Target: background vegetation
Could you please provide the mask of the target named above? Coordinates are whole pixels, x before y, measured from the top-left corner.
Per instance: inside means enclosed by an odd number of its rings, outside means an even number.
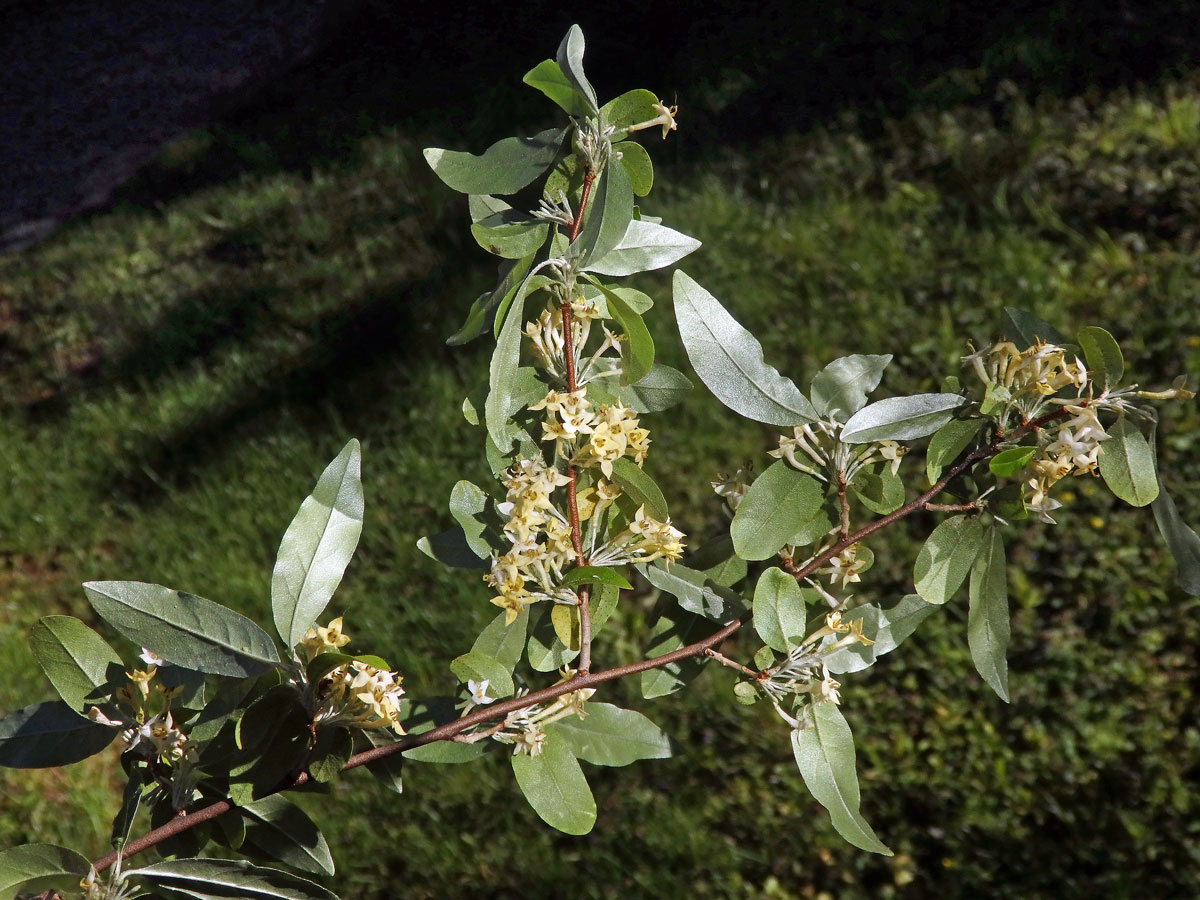
[[[208,596],[265,620],[274,550],[296,506],[347,437],[363,439],[368,511],[361,547],[335,602],[362,649],[386,652],[415,696],[451,688],[445,664],[494,611],[473,576],[445,572],[414,549],[416,538],[448,526],[445,501],[458,478],[484,479],[480,433],[456,412],[462,395],[483,377],[489,347],[441,345],[491,272],[466,232],[465,209],[423,166],[421,146],[485,147],[515,114],[536,131],[545,105],[518,77],[551,50],[570,22],[519,11],[510,44],[497,46],[478,7],[428,22],[368,3],[360,28],[253,108],[170,147],[109,212],[77,224],[34,250],[0,261],[0,453],[7,490],[0,514],[0,711],[41,699],[24,632],[42,614],[88,614],[78,583],[94,578],[151,580]],[[1063,4],[941,19],[834,3],[802,23],[782,8],[726,21],[683,19],[633,33],[583,17],[593,81],[609,94],[645,84],[682,104],[680,141],[652,146],[660,173],[652,210],[706,243],[684,266],[763,339],[770,359],[798,377],[847,352],[899,353],[884,389],[928,390],[964,353],[963,339],[994,337],[1002,305],[1027,306],[1061,327],[1102,323],[1123,343],[1129,370],[1149,385],[1200,372],[1200,90],[1180,28],[1192,5],[1163,3],[1090,20]],[[523,803],[501,758],[462,769],[409,763],[403,799],[354,776],[308,804],[332,838],[344,897],[627,896],[890,898],[979,893],[991,897],[1195,896],[1200,887],[1200,725],[1197,718],[1199,604],[1171,587],[1171,567],[1150,519],[1080,480],[1057,528],[1033,528],[1009,551],[1013,589],[1012,706],[1004,706],[974,674],[965,643],[965,605],[947,608],[867,674],[846,678],[843,707],[859,739],[865,815],[899,855],[887,861],[844,845],[801,785],[784,731],[766,710],[733,703],[730,672],[709,671],[677,701],[640,702],[633,684],[613,690],[657,719],[679,743],[676,759],[591,774],[601,813],[595,833],[579,840],[550,832]],[[119,790],[116,760],[105,756],[62,771],[0,774],[0,846],[51,839],[101,855]],[[703,533],[719,510],[702,477],[765,459],[774,431],[730,432],[730,414],[702,395],[651,423],[660,477],[686,532]],[[1200,421],[1194,406],[1171,407],[1158,433],[1167,481],[1189,521],[1200,522]],[[905,591],[923,520],[876,546],[881,598]],[[626,599],[613,639],[596,650],[601,665],[641,651],[652,597]],[[681,366],[665,276],[638,285],[659,299],[656,337],[666,362]]]

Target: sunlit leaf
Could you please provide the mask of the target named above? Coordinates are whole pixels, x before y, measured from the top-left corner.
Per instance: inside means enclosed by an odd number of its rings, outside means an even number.
[[[471,680],[477,683],[488,681],[488,695],[495,697],[504,697],[513,693],[514,687],[510,671],[503,663],[495,658],[475,651],[471,651],[456,658],[450,663],[451,672],[464,684]]]
[[[1037,451],[1036,447],[1012,447],[998,453],[989,460],[989,471],[999,477],[1012,477],[1025,468],[1033,458]]]
[[[638,566],[650,583],[661,590],[676,597],[681,607],[690,612],[716,620],[725,620],[738,612],[743,604],[737,594],[713,581],[703,573],[674,562],[669,568],[659,562]]]
[[[585,117],[593,112],[587,100],[567,77],[556,61],[547,58],[523,76],[523,82],[540,91],[552,100],[569,115],[580,118]]]
[[[774,425],[796,425],[816,421],[817,413],[793,382],[764,362],[761,344],[729,314],[715,298],[683,272],[676,270],[673,281],[675,310],[681,337],[692,365],[699,377],[723,404],[746,418]]]
[[[157,585],[138,582],[90,582],[83,585],[90,603],[97,613],[133,643],[156,653],[172,663],[204,673],[240,677],[256,675],[281,665],[276,648],[269,635],[251,620],[219,604],[203,598]]]
[[[361,474],[361,449],[358,440],[351,440],[322,473],[311,495],[304,501],[281,541],[271,583],[273,616],[277,631],[288,648],[295,647],[324,610],[340,583],[361,536],[364,508]]]
[[[620,241],[603,256],[593,254],[592,261],[586,266],[587,271],[610,276],[625,276],[658,269],[671,265],[688,255],[701,246],[700,241],[660,224],[643,219],[633,219],[629,223]]]
[[[851,355],[835,360],[823,368],[812,380],[810,398],[813,406],[821,416],[834,418],[843,422],[865,405],[868,394],[877,387],[884,371],[892,359],[891,354],[883,355]]]
[[[929,441],[926,459],[926,471],[928,480],[931,485],[937,481],[945,467],[956,460],[972,441],[986,420],[979,418],[961,420],[951,420],[937,430]]]
[[[998,529],[994,525],[986,529],[983,547],[971,571],[969,586],[968,642],[976,669],[989,685],[1005,702],[1009,702],[1007,652],[1010,636],[1010,629],[1006,562],[1003,542]]]
[[[107,670],[110,665],[121,666],[121,659],[102,637],[77,618],[59,615],[44,617],[31,629],[29,639],[33,655],[66,704],[74,710],[80,711],[85,708],[87,698],[108,682]]]
[[[804,639],[807,632],[808,605],[816,591],[805,591],[800,588],[795,578],[778,568],[772,567],[762,573],[755,589],[753,603],[753,625],[760,638],[771,648],[784,653]]]
[[[190,858],[160,862],[138,869],[127,870],[127,876],[143,879],[150,884],[183,894],[196,900],[227,900],[235,897],[241,900],[338,900],[336,895],[317,884],[281,870],[257,866],[238,860]]]
[[[815,479],[792,468],[784,460],[779,460],[766,469],[750,486],[736,511],[729,530],[737,555],[748,560],[764,560],[774,555],[820,511],[824,496],[823,488]]]
[[[91,862],[80,854],[67,848],[43,843],[33,843],[0,851],[0,897],[11,898],[20,893],[29,895],[57,888],[69,893],[78,890],[79,881],[88,874]]]
[[[1078,340],[1089,369],[1089,377],[1104,390],[1112,390],[1118,387],[1124,375],[1124,364],[1123,355],[1117,342],[1109,332],[1100,327],[1091,326],[1081,329],[1078,335]]]
[[[535,812],[550,826],[565,833],[580,835],[590,832],[596,820],[596,808],[594,799],[576,757],[563,736],[550,732],[543,743],[541,752],[537,757],[519,752],[511,757],[512,766],[518,785]]]
[[[600,702],[588,702],[585,707],[585,717],[569,716],[558,720],[548,727],[564,739],[576,757],[592,764],[617,767],[628,765],[638,760],[671,757],[670,742],[665,732],[644,715],[635,711]]]
[[[855,444],[886,440],[901,441],[913,440],[932,434],[952,419],[954,410],[966,403],[965,398],[957,394],[918,394],[880,400],[863,407],[848,419],[839,437],[843,442]]]
[[[925,601],[915,593],[905,596],[892,607],[886,609],[874,604],[867,604],[856,608],[843,615],[843,622],[862,621],[862,634],[873,643],[866,645],[856,641],[823,658],[824,664],[835,674],[856,672],[868,668],[881,656],[892,651],[916,630],[919,624],[940,606]]]
[[[1153,450],[1139,429],[1127,418],[1121,418],[1107,429],[1110,439],[1100,444],[1099,463],[1100,474],[1115,496],[1136,507],[1146,506],[1158,497],[1159,489]]]
[[[423,151],[425,160],[442,181],[454,190],[467,194],[486,195],[511,195],[529,184],[552,165],[559,152],[567,131],[564,127],[544,131],[530,138],[511,137],[496,142],[481,155],[430,147]]]
[[[961,586],[983,546],[983,527],[978,518],[959,515],[946,520],[939,524],[929,536],[919,552],[914,569],[915,590],[927,603],[944,604]]]

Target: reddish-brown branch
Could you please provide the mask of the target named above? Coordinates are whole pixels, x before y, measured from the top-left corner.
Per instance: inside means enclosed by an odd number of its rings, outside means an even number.
[[[849,536],[850,530],[850,512],[847,494],[847,486],[844,478],[840,474],[837,480],[837,495],[839,500],[840,510],[840,525],[839,534],[843,540]]]
[[[579,207],[571,224],[568,235],[569,242],[574,242],[578,236],[582,226],[585,210],[595,176],[594,170],[590,167],[585,170],[579,205]]]

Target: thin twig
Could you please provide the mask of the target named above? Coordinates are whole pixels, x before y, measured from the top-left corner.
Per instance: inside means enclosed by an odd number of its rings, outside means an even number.
[[[850,534],[850,510],[847,495],[847,487],[845,479],[840,473],[837,479],[837,491],[840,507],[840,535],[843,540]]]
[[[706,656],[713,659],[722,665],[736,670],[752,678],[758,679],[759,673],[725,656],[712,648],[708,648],[704,651]]]

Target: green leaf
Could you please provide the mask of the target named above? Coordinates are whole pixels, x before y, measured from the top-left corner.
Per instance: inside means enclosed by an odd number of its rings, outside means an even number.
[[[623,166],[610,164],[603,169],[595,180],[587,206],[582,212],[583,224],[575,241],[570,244],[566,254],[579,270],[583,268],[591,261],[602,259],[622,242],[633,216],[633,188]]]
[[[121,659],[102,637],[77,618],[59,615],[42,618],[31,630],[29,639],[33,655],[66,704],[75,711],[81,711],[87,704],[87,698],[107,683],[107,670],[110,665],[122,666]]]
[[[863,635],[874,642],[869,645],[853,643],[836,651],[824,658],[824,662],[832,673],[837,674],[857,672],[869,667],[881,656],[892,651],[916,630],[919,624],[939,607],[923,600],[916,594],[905,595],[893,608],[885,609],[873,604],[857,607],[843,616],[843,622],[851,622],[861,618]]]
[[[811,383],[811,403],[822,417],[831,417],[843,422],[866,404],[867,395],[877,387],[884,371],[892,359],[891,354],[883,355],[853,355],[840,358],[830,363],[815,376]]]
[[[499,267],[499,282],[496,288],[481,295],[473,303],[463,324],[446,342],[450,347],[467,343],[485,332],[488,326],[489,316],[492,311],[510,302],[526,278],[536,254],[531,254],[519,260],[504,260]]]
[[[671,265],[696,250],[702,244],[698,240],[657,223],[646,220],[635,219],[630,222],[620,241],[603,256],[595,255],[585,269],[594,273],[611,276],[625,276],[658,269]]]
[[[131,830],[142,803],[144,789],[143,774],[144,770],[140,767],[134,767],[128,777],[122,792],[122,803],[113,820],[110,835],[110,842],[114,849],[120,849],[129,839]]]
[[[43,843],[33,843],[0,851],[0,897],[11,898],[22,892],[29,895],[57,888],[70,892],[78,890],[79,881],[89,873],[90,861],[80,854],[67,848]]]
[[[989,471],[998,477],[1012,477],[1025,468],[1033,458],[1037,451],[1037,447],[1013,447],[1000,452],[989,460]]]
[[[547,727],[547,733],[552,731],[564,740],[576,757],[595,765],[618,767],[628,765],[638,760],[671,757],[670,741],[665,732],[644,715],[635,711],[600,702],[588,702],[585,707],[585,717],[570,716],[557,721]]]
[[[1065,340],[1055,328],[1036,316],[1024,310],[1012,307],[1005,307],[1002,322],[1002,329],[1005,337],[1016,344],[1020,350],[1034,345],[1039,340],[1061,345]]]
[[[571,116],[579,118],[585,117],[593,112],[588,102],[565,75],[557,62],[547,58],[523,76],[523,82],[540,91]]]
[[[804,639],[807,633],[808,599],[794,577],[773,566],[762,573],[755,589],[753,604],[753,624],[757,633],[770,648],[784,653]]]
[[[600,110],[600,115],[605,125],[611,126],[620,132],[630,126],[651,120],[659,116],[654,104],[660,103],[657,96],[645,89],[635,89],[622,94],[605,104]],[[618,148],[623,151],[625,147]]]
[[[319,730],[307,764],[307,771],[317,783],[327,783],[338,777],[353,753],[353,738],[348,728],[337,726],[325,726]]]
[[[833,527],[833,520],[824,501],[815,511],[811,518],[805,521],[796,532],[788,538],[785,545],[797,547],[804,547],[812,544],[830,533]]]
[[[459,480],[452,490],[449,506],[451,514],[462,530],[465,539],[471,551],[482,560],[491,556],[492,548],[487,539],[483,537],[486,525],[478,516],[486,510],[488,495],[471,481]]]
[[[403,766],[403,755],[394,753],[391,755],[367,764],[367,768],[374,778],[394,793],[403,794],[402,770]],[[389,730],[383,729],[364,729],[361,733],[372,747],[386,746],[395,742],[396,738],[395,734]],[[455,746],[468,746],[460,743]]]
[[[944,467],[956,460],[976,436],[986,420],[977,418],[976,419],[952,420],[948,422],[935,432],[928,445],[926,467],[927,477],[931,485],[937,481]]]
[[[678,404],[693,387],[691,381],[679,371],[663,364],[655,362],[647,375],[633,384],[616,387],[616,395],[619,400],[639,413],[658,412],[668,409]]]
[[[444,764],[460,764],[473,761],[484,755],[486,742],[465,743],[443,740],[412,748],[401,753],[404,759],[425,763]],[[413,703],[410,714],[404,722],[407,733],[413,735],[423,734],[441,725],[459,718],[460,712],[453,697],[430,697]]]
[[[716,583],[705,574],[676,563],[667,568],[658,561],[652,564],[638,566],[649,582],[660,590],[675,596],[682,608],[692,613],[716,620],[727,619],[736,613],[742,604],[736,593]]]
[[[452,189],[466,194],[487,195],[511,195],[532,182],[555,162],[568,129],[559,128],[543,131],[531,138],[511,137],[499,141],[478,156],[466,152],[429,148],[423,151],[425,160],[442,181]]]
[[[829,811],[834,828],[850,843],[864,850],[890,856],[893,852],[883,844],[860,814],[860,795],[857,777],[853,736],[837,705],[832,703],[819,703],[811,706],[813,728],[792,732],[792,742],[795,759],[806,785],[815,798]]]
[[[598,281],[592,279],[593,284],[600,289],[606,301],[608,311],[620,326],[625,336],[621,349],[623,365],[621,383],[627,385],[638,381],[649,374],[654,363],[655,349],[654,342],[641,316],[634,312],[617,293]]]
[[[530,666],[537,672],[551,672],[562,668],[576,658],[579,650],[572,650],[565,646],[555,633],[550,613],[542,608],[532,624],[526,646],[526,653]]]
[[[659,609],[660,613],[651,630],[651,642],[645,654],[646,658],[655,658],[671,652],[693,642],[711,631],[711,622],[706,618],[693,614],[660,600]],[[643,672],[641,678],[641,689],[644,699],[652,699],[674,693],[698,675],[703,669],[703,663],[693,658],[671,663]]]
[[[890,464],[885,464],[878,474],[863,469],[856,473],[850,486],[854,493],[867,509],[879,515],[885,515],[894,511],[904,504],[905,498],[904,483],[897,474],[893,474]]]
[[[594,638],[616,609],[621,589],[613,585],[601,584],[592,591],[589,600],[591,625]]]
[[[472,651],[455,658],[450,664],[451,671],[462,684],[472,680],[478,683],[486,680],[489,684],[488,695],[499,698],[511,695],[515,689],[510,671],[503,663],[496,658]]]
[[[717,584],[729,587],[746,577],[748,569],[746,561],[737,556],[734,550],[732,540],[728,535],[723,535],[707,542],[691,554],[688,564],[690,568],[703,574]]]
[[[1007,652],[1010,636],[1010,627],[1005,552],[1002,539],[997,528],[991,525],[986,531],[983,549],[972,568],[969,585],[968,641],[972,658],[977,671],[1004,702],[1009,702]]]
[[[613,462],[613,481],[617,483],[631,500],[639,506],[644,506],[648,514],[659,521],[665,521],[668,516],[667,504],[658,486],[648,474],[629,459],[623,457]]]
[[[472,652],[495,659],[511,673],[523,654],[529,617],[528,608],[523,608],[511,625],[505,625],[506,613],[499,613],[480,634],[472,646]]]
[[[1182,590],[1194,597],[1200,597],[1200,536],[1182,520],[1172,499],[1165,489],[1161,489],[1158,497],[1152,504],[1155,521],[1177,566],[1176,580]]]
[[[684,273],[677,270],[674,275],[674,302],[680,334],[691,363],[697,374],[723,404],[744,417],[769,424],[788,426],[813,422],[818,418],[816,412],[794,383],[764,362],[761,344],[731,316],[714,297]]]
[[[649,155],[643,146],[635,141],[626,141],[616,150],[620,155],[619,160],[629,177],[634,194],[639,197],[645,197],[650,193],[653,183],[653,166]]]
[[[518,260],[536,253],[546,243],[549,227],[546,222],[526,218],[524,214],[514,209],[494,214],[470,226],[471,233],[480,247],[493,255],[508,259]]]
[[[983,547],[983,527],[978,518],[959,515],[946,520],[937,526],[925,542],[918,555],[914,570],[916,591],[927,603],[944,604],[960,587]]]
[[[488,561],[480,557],[472,550],[462,529],[457,527],[433,536],[424,536],[417,541],[417,546],[425,555],[449,567],[479,569],[489,569]]]
[[[361,473],[361,449],[358,441],[352,439],[322,473],[311,495],[304,501],[281,541],[271,582],[272,606],[276,629],[288,648],[294,647],[323,612],[340,583],[361,535],[364,507]]]
[[[1112,390],[1118,387],[1124,374],[1124,364],[1123,355],[1117,342],[1109,332],[1100,327],[1091,326],[1081,329],[1078,335],[1078,340],[1090,371],[1089,376],[1092,381],[1100,384],[1105,391]]]
[[[631,583],[613,568],[601,566],[579,566],[567,572],[559,585],[567,587],[583,584],[590,585],[607,584],[630,591],[633,587]]]
[[[489,391],[485,404],[485,419],[489,435],[500,453],[507,454],[513,445],[514,435],[509,426],[511,399],[514,389],[520,354],[525,287],[528,283],[528,278],[515,297],[507,312],[491,359],[489,373]]]
[[[281,665],[277,651],[269,635],[249,619],[215,602],[155,584],[115,582],[90,582],[83,585],[90,603],[97,613],[133,643],[158,654],[171,663],[205,673],[238,677],[257,675]]]
[[[1158,496],[1159,488],[1153,451],[1139,429],[1126,418],[1122,418],[1107,429],[1110,439],[1100,444],[1099,463],[1099,472],[1114,495],[1135,507],[1147,506]]]
[[[257,850],[268,859],[275,860],[306,872],[335,874],[335,867],[327,842],[317,826],[304,811],[281,795],[275,794],[263,798],[241,808],[246,824],[244,843]]]
[[[242,752],[236,763],[230,767],[231,774],[239,777],[245,775],[252,781],[255,796],[273,789],[280,779],[299,764],[307,754],[311,733],[308,726],[309,718],[294,687],[286,683],[270,689],[251,704],[239,720],[235,730],[236,745]]]
[[[578,607],[559,604],[551,605],[550,618],[555,634],[560,644],[572,651],[579,651],[581,647],[581,622]]]
[[[762,560],[773,556],[821,509],[824,495],[820,484],[812,478],[792,468],[783,460],[779,460],[766,469],[750,486],[736,511],[729,530],[737,555],[748,560]]]
[[[565,77],[586,102],[589,115],[596,115],[599,110],[595,91],[585,75],[582,62],[585,48],[585,43],[582,31],[578,25],[573,24],[559,46],[556,56],[557,63]]]
[[[232,897],[241,900],[338,900],[336,895],[317,884],[281,870],[256,866],[240,860],[189,858],[171,860],[128,871],[126,875],[140,877],[152,885],[179,892],[197,900],[227,900]]]
[[[536,813],[551,827],[568,834],[582,835],[591,831],[596,819],[596,808],[594,799],[576,757],[561,734],[548,732],[539,755],[515,754],[511,757],[512,768],[520,789]]]
[[[952,419],[953,411],[965,403],[965,398],[957,394],[918,394],[909,396],[888,398],[867,405],[850,417],[843,428],[839,438],[845,443],[858,444],[885,440],[904,441],[920,438],[935,432]]]
[[[107,747],[118,734],[119,729],[94,723],[83,717],[62,701],[48,701],[16,710],[0,719],[0,767],[17,768],[48,768],[67,765],[95,755]]]

